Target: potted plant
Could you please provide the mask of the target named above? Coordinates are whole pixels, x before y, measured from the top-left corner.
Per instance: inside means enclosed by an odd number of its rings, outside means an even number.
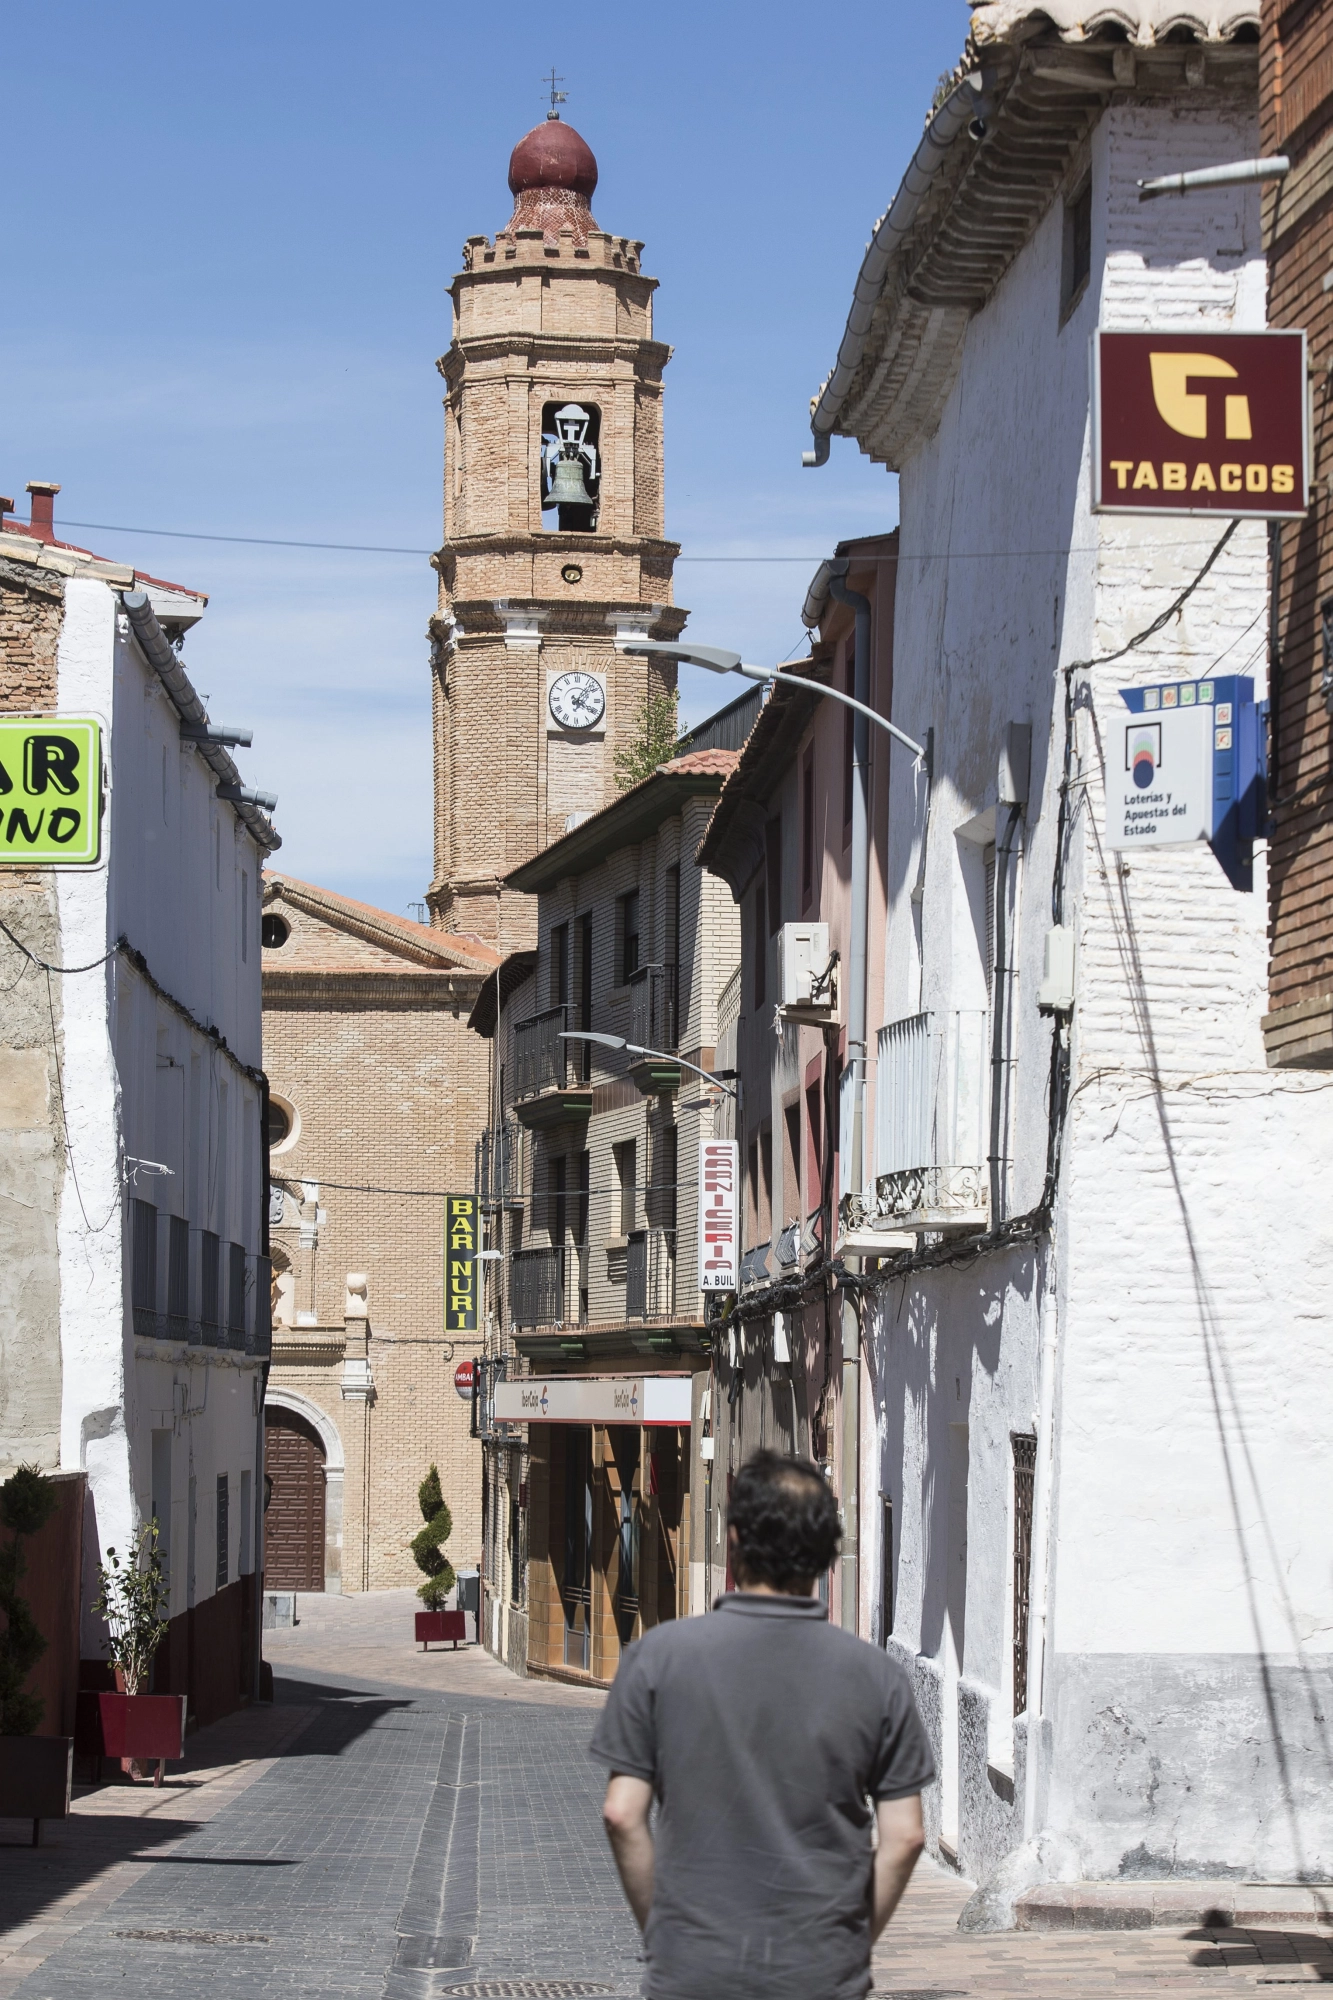
[[[437,1467],[433,1465],[418,1491],[418,1499],[425,1525],[411,1543],[412,1556],[427,1578],[416,1592],[428,1609],[415,1615],[415,1637],[425,1651],[430,1641],[452,1641],[455,1650],[460,1639],[466,1640],[465,1618],[463,1612],[444,1610],[444,1601],[455,1582],[455,1572],[441,1550],[441,1544],[448,1539],[452,1529],[452,1516],[443,1496]]]
[[[165,1760],[184,1756],[186,1696],[148,1693],[153,1658],[169,1627],[163,1613],[168,1592],[155,1519],[144,1524],[124,1563],[112,1547],[98,1570],[100,1589],[92,1608],[106,1620],[109,1636],[108,1652],[118,1691],[83,1697],[95,1741],[89,1745],[97,1755],[120,1758],[122,1770],[135,1779],[146,1777],[145,1762],[156,1762],[155,1784],[161,1785]]]
[[[69,1737],[35,1735],[44,1713],[44,1699],[23,1685],[48,1648],[46,1639],[39,1630],[19,1586],[26,1566],[23,1542],[43,1528],[58,1504],[54,1484],[37,1469],[24,1465],[0,1486],[0,1524],[10,1536],[0,1547],[0,1612],[4,1613],[5,1629],[0,1635],[0,1815],[31,1819],[34,1845],[39,1843],[41,1819],[66,1817],[69,1807],[73,1744]]]

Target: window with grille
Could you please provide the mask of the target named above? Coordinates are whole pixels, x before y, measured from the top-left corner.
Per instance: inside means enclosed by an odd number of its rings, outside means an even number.
[[[217,1476],[216,1491],[216,1571],[215,1587],[219,1592],[226,1587],[229,1579],[228,1553],[229,1549],[229,1479],[226,1473]]]
[[[167,1310],[170,1317],[184,1321],[189,1315],[189,1225],[184,1217],[171,1216],[169,1220],[167,1289]]]
[[[132,1305],[136,1308],[155,1312],[157,1304],[157,1210],[154,1205],[136,1198],[132,1204]]]
[[[245,1295],[245,1268],[246,1254],[243,1246],[231,1242],[228,1246],[228,1306],[227,1323],[229,1331],[243,1336],[246,1328]]]
[[[1013,1711],[1016,1716],[1024,1713],[1028,1705],[1028,1638],[1031,1578],[1031,1559],[1036,1449],[1036,1435],[1015,1433],[1011,1437],[1013,1461],[1014,1517],[1013,1544]]]
[[[221,1245],[219,1237],[211,1231],[201,1231],[201,1321],[205,1327],[216,1329],[220,1323],[220,1291]]]

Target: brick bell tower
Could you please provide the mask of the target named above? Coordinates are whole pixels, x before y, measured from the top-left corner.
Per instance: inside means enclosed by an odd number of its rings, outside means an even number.
[[[440,579],[438,613],[431,623],[435,745],[435,878],[427,894],[435,923],[511,950],[535,941],[531,900],[502,888],[503,875],[616,796],[614,753],[638,734],[648,693],[674,691],[675,666],[618,653],[618,638],[676,638],[687,616],[672,604],[672,572],[679,545],[664,539],[662,377],[671,349],[653,339],[652,298],[657,282],[640,271],[640,243],[598,230],[589,203],[599,178],[592,150],[554,111],[515,147],[508,170],[515,212],[497,238],[470,237],[453,288],[453,341],[438,366],[445,381],[444,544],[433,561]]]

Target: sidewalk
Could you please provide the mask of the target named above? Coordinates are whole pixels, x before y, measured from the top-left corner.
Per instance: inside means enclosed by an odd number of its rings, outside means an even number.
[[[600,1824],[601,1774],[586,1751],[601,1696],[560,1685],[522,1682],[476,1652],[414,1653],[408,1592],[367,1599],[301,1601],[299,1627],[271,1637],[278,1704],[242,1713],[192,1739],[189,1766],[163,1792],[117,1785],[86,1796],[44,1849],[0,1848],[0,2000],[277,2000],[313,1993],[336,2000],[631,2000],[641,1979],[640,1941],[619,1892]],[[1142,2000],[1166,1993],[1241,1995],[1333,1980],[1329,1930],[1314,1923],[965,1935],[955,1926],[971,1885],[923,1865],[874,1961],[874,1992],[900,2000]]]

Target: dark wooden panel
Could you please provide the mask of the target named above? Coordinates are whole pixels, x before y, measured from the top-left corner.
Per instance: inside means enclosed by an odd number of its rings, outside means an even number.
[[[317,1592],[324,1590],[325,1482],[323,1451],[312,1429],[285,1411],[265,1412],[265,1473],[270,1482],[265,1520],[265,1588]]]

